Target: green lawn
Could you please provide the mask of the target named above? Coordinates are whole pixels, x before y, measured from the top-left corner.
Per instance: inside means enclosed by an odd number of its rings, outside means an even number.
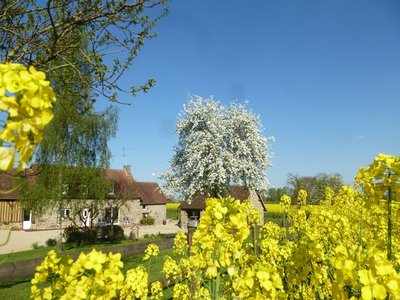
[[[30,285],[31,287],[30,279],[28,279],[24,281],[12,282],[1,282],[0,285],[0,299],[15,300],[22,300],[29,299],[30,297]]]
[[[55,249],[55,247],[40,247],[40,248],[23,251],[16,252],[5,254],[0,255],[0,263],[4,263],[31,259],[45,257],[50,250]],[[89,251],[93,248],[100,250],[101,249],[115,246],[116,247],[123,245],[127,245],[132,244],[143,241],[143,239],[136,241],[127,239],[122,241],[118,243],[97,243],[92,245],[70,246],[65,246],[62,253],[65,254],[78,253],[82,251]],[[153,237],[151,238],[146,238],[146,241],[158,240],[161,237]]]

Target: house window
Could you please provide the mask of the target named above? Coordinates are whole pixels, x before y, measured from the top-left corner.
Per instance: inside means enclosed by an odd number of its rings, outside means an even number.
[[[63,219],[69,219],[70,217],[70,209],[68,208],[63,208],[65,209],[61,209],[60,212],[60,218]]]
[[[112,208],[110,207],[105,209],[105,217],[104,217],[106,225],[107,224],[111,224],[112,220],[114,220],[114,224],[118,224],[119,222],[119,210],[116,208]]]

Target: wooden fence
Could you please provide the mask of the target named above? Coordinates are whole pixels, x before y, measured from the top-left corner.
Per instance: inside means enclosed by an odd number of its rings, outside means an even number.
[[[13,200],[0,200],[0,222],[3,223],[15,223],[22,222],[22,211],[21,207],[17,201]]]

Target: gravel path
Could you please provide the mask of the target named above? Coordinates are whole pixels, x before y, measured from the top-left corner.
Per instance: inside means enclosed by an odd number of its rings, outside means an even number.
[[[28,231],[21,231],[11,231],[10,239],[6,245],[0,246],[0,254],[4,254],[33,249],[32,245],[36,242],[39,246],[44,245],[49,238],[56,238],[57,230]],[[164,234],[175,233],[179,231],[185,231],[177,226],[177,221],[171,220],[173,221],[168,221],[166,225],[142,226],[144,225],[124,227],[125,236],[126,234],[129,238],[129,235],[132,230],[136,233],[139,232],[139,238],[144,236],[146,234],[157,234],[159,233]],[[7,239],[9,232],[8,230],[0,230],[0,244],[2,245]]]

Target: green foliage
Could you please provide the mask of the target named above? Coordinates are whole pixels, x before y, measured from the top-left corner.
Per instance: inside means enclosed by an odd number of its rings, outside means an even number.
[[[58,209],[67,207],[71,209],[71,221],[80,220],[83,208],[91,208],[91,219],[97,216],[98,208],[102,206],[109,190],[110,183],[105,180],[105,170],[109,165],[111,154],[108,145],[108,141],[115,136],[117,128],[117,110],[111,108],[103,112],[97,112],[92,108],[87,108],[86,104],[92,93],[92,89],[75,78],[72,72],[65,70],[53,78],[53,86],[63,90],[62,96],[54,107],[54,117],[51,123],[46,127],[43,138],[35,154],[34,160],[36,164],[28,175],[34,175],[36,180],[25,180],[20,201],[24,208],[33,209],[36,213],[40,213],[49,208]],[[93,76],[81,62],[88,45],[81,45],[80,53],[72,53],[68,60],[79,63],[83,76],[89,80]],[[67,88],[67,83],[79,91],[79,95]],[[75,201],[80,199],[88,201]]]
[[[49,247],[54,247],[58,244],[57,243],[56,239],[50,238],[46,241],[46,246]]]
[[[38,249],[41,248],[41,247],[38,242],[34,242],[32,245],[33,250],[34,249]]]
[[[147,225],[154,225],[155,221],[155,219],[153,217],[149,216],[140,220],[140,224]]]
[[[272,188],[268,189],[266,196],[265,195],[264,200],[265,202],[274,203],[279,203],[281,197],[286,194],[286,195],[291,194],[290,189],[290,188],[286,186],[282,188]]]
[[[76,226],[70,225],[64,229],[63,236],[66,242],[69,243],[74,243],[80,240],[80,232],[78,228]]]
[[[91,208],[91,218],[96,217],[96,211],[105,197],[108,187],[101,170],[108,167],[110,156],[108,140],[115,135],[117,123],[117,110],[109,108],[101,112],[94,111],[94,103],[99,97],[109,99],[112,103],[117,102],[116,90],[122,91],[118,81],[137,56],[145,40],[155,36],[152,31],[158,20],[167,13],[164,0],[148,0],[131,2],[119,1],[76,1],[51,0],[47,1],[11,1],[2,1],[0,12],[0,26],[3,30],[0,36],[0,61],[18,62],[27,65],[34,65],[38,70],[45,71],[57,96],[57,103],[54,108],[54,119],[46,129],[40,147],[35,154],[35,163],[41,166],[28,173],[36,176],[35,180],[23,178],[24,185],[21,189],[24,193],[21,198],[21,205],[38,213],[49,208],[57,208],[70,207],[72,212],[71,221],[80,216],[83,208]],[[151,79],[139,86],[132,86],[129,91],[133,95],[141,91],[146,92],[155,82]],[[94,200],[87,202],[69,201],[73,198]],[[69,187],[69,193],[65,194],[65,186]],[[81,172],[86,167],[85,174]]]
[[[125,239],[124,232],[123,228],[121,226],[117,225],[107,225],[101,228],[101,240],[104,241],[112,241],[110,242],[116,241],[120,241],[124,239]],[[113,226],[112,230],[111,231],[111,226]]]
[[[64,229],[64,231],[63,236],[67,243],[80,245],[82,243],[89,244],[93,244],[96,242],[97,236],[97,230],[92,228],[86,228],[82,229],[73,225],[71,225]]]
[[[307,204],[319,204],[321,200],[325,198],[325,188],[330,187],[336,194],[344,184],[342,178],[340,174],[329,174],[321,173],[314,176],[300,176],[292,174],[288,174],[288,178],[287,182],[289,187],[292,192],[288,194],[293,198],[296,198],[300,190],[305,190],[308,196],[307,199]]]
[[[75,85],[78,81],[85,89],[91,88],[93,92],[85,106],[89,109],[99,95],[113,102],[118,101],[115,90],[123,90],[119,84],[119,80],[125,71],[130,67],[144,44],[144,41],[155,37],[153,30],[159,19],[167,14],[164,0],[125,1],[97,0],[93,1],[85,0],[81,1],[75,0],[69,1],[57,0],[45,1],[11,0],[1,2],[0,17],[0,27],[2,31],[0,38],[0,61],[18,62],[27,65],[33,65],[47,74],[49,78],[56,79],[64,78],[63,90],[59,85],[56,89],[57,98],[64,93],[74,93],[77,99],[80,95],[80,91]],[[131,86],[128,92],[135,96],[139,91],[147,92],[155,83],[154,78],[138,86]],[[82,44],[90,45],[78,61],[70,58],[81,52]],[[62,75],[67,73],[71,74],[66,78]],[[88,72],[92,77],[85,77]]]

